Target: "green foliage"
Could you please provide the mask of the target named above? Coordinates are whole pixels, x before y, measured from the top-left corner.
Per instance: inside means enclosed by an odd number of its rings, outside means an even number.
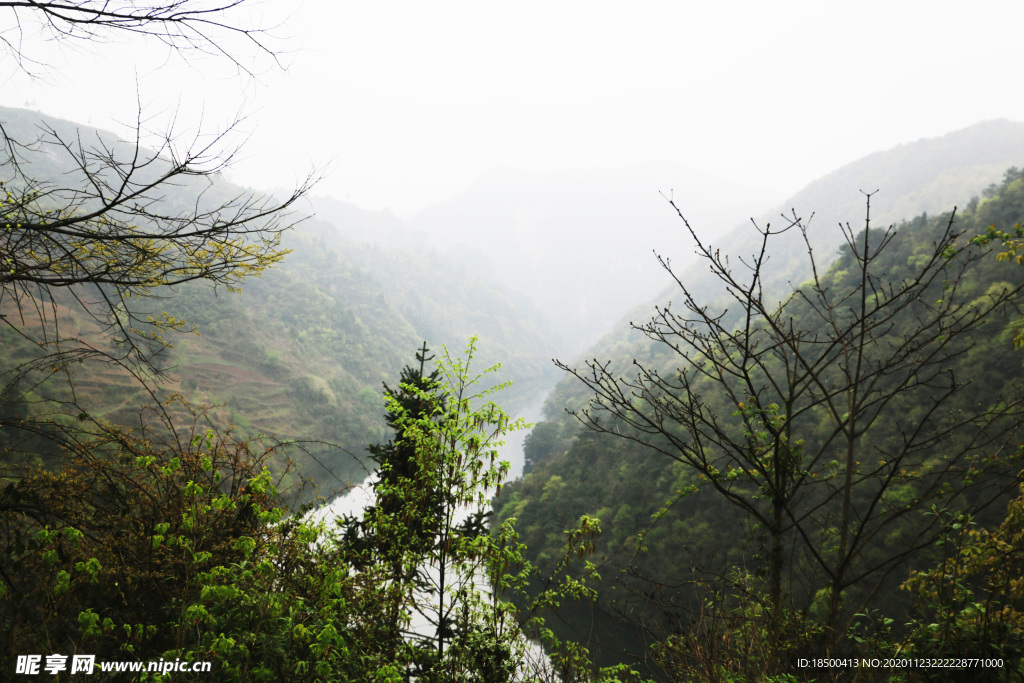
[[[498,365],[474,375],[471,370],[476,340],[472,338],[464,358],[453,358],[445,349],[435,371],[426,374],[427,346],[416,356],[420,366],[405,368],[398,389],[384,388],[388,424],[396,433],[393,441],[370,450],[379,467],[374,489],[376,501],[360,518],[345,521],[346,544],[352,554],[350,561],[360,568],[379,567],[394,598],[384,614],[379,639],[383,650],[393,653],[402,670],[425,679],[459,680],[481,667],[503,679],[511,676],[514,665],[510,661],[515,644],[498,636],[509,634],[512,624],[507,610],[476,587],[474,577],[483,570],[491,549],[481,513],[488,492],[499,488],[509,465],[497,462],[497,449],[505,433],[525,426],[522,420],[513,421],[488,397],[508,385],[486,386]],[[429,621],[428,633],[411,631],[406,620],[411,609]]]
[[[914,593],[919,616],[910,625],[900,649],[917,657],[966,655],[1002,659],[1010,669],[1021,670],[1024,653],[1024,580],[1021,575],[1024,570],[1024,495],[1010,502],[1005,519],[999,527],[992,530],[980,528],[967,516],[954,514],[949,533],[936,543],[942,553],[937,566],[913,572],[902,587]]]
[[[217,568],[243,559],[273,534],[270,524],[281,519],[282,512],[270,505],[278,497],[264,466],[274,451],[207,432],[184,442],[156,444],[144,436],[108,424],[105,434],[73,446],[71,457],[59,471],[26,470],[8,479],[0,496],[0,564],[3,588],[0,600],[0,638],[5,644],[4,671],[14,664],[5,657],[20,653],[64,651],[94,654],[103,660],[154,658],[179,646],[189,638],[188,621],[206,618],[198,599],[202,577]]]
[[[816,358],[818,348],[844,348],[840,331],[854,315],[840,304],[833,319],[814,326],[807,301],[820,295],[842,298],[854,309],[864,288],[866,306],[886,312],[926,265],[939,273],[906,312],[870,329],[873,345],[865,349],[865,368],[881,362],[883,354],[913,339],[914,330],[932,315],[948,315],[959,324],[983,313],[968,336],[939,335],[919,352],[946,358],[926,383],[918,374],[899,380],[895,372],[879,377],[870,390],[911,387],[884,410],[870,415],[851,411],[833,379],[841,358],[810,379],[835,395],[835,409],[816,412],[799,403],[785,404],[767,387],[793,380],[798,365],[781,362],[749,380],[750,391],[726,392],[727,377],[683,383],[680,369],[658,355],[634,349],[636,363],[677,390],[665,400],[682,402],[698,395],[704,411],[694,418],[717,422],[737,449],[733,458],[709,457],[704,468],[686,468],[655,453],[687,453],[683,428],[649,436],[661,426],[632,423],[631,429],[603,414],[602,426],[629,439],[587,433],[559,444],[495,506],[498,518],[515,515],[532,561],[547,567],[558,557],[556,531],[578,514],[598,514],[610,543],[595,563],[613,581],[600,587],[599,606],[628,622],[659,607],[664,620],[645,620],[647,639],[662,641],[677,630],[683,634],[663,647],[679,676],[701,656],[720,668],[704,668],[705,681],[756,669],[786,673],[791,652],[892,652],[916,626],[904,626],[911,596],[897,589],[911,570],[924,571],[942,559],[934,540],[952,532],[955,516],[972,510],[980,528],[994,528],[991,501],[1002,500],[1021,463],[1013,438],[1023,370],[1011,342],[1020,325],[1014,305],[995,305],[1020,288],[1021,275],[1008,265],[1018,254],[1019,231],[988,230],[981,239],[966,239],[987,229],[993,215],[1010,225],[1020,220],[1021,172],[1013,168],[985,203],[959,217],[960,237],[936,258],[935,249],[951,217],[921,217],[900,226],[871,264],[880,277],[859,288],[859,255],[846,248],[813,290],[807,284],[781,309],[764,313],[773,319],[740,332],[759,336],[754,348],[771,348],[769,323],[807,332],[805,358]],[[797,520],[821,513],[821,523],[804,529],[814,552],[787,554],[786,603],[774,604],[766,580],[771,576],[772,548],[801,542],[785,514],[773,538],[773,507],[790,511]],[[852,557],[843,570],[860,579],[890,562],[890,568],[865,584],[843,580],[833,589],[825,571],[815,580],[814,563],[830,558]],[[847,536],[844,552],[839,491],[850,474],[850,519],[868,520],[875,514],[885,527]],[[638,415],[663,398],[638,385],[625,392]],[[792,498],[773,498],[779,475],[804,487]],[[931,429],[948,436],[906,452],[900,449]],[[726,500],[728,496],[747,496],[752,508],[738,513]],[[744,605],[756,605],[739,627],[727,619]],[[854,433],[852,460],[835,445]],[[939,386],[958,387],[955,399],[943,405]],[[985,253],[987,243],[1003,243],[1002,259]],[[742,591],[736,588],[737,567],[750,577]],[[756,652],[748,646],[764,628],[764,644]],[[706,586],[725,580],[709,604]],[[727,641],[734,644],[711,656],[707,647]],[[576,612],[571,619],[579,627],[591,618]],[[606,617],[597,631],[619,628]],[[996,634],[996,642],[1010,643],[1016,635],[1006,636]],[[716,338],[727,346],[730,329]],[[1002,412],[1001,421],[979,425]],[[841,628],[839,638],[822,627]],[[967,415],[978,416],[950,430]],[[663,330],[672,322],[666,311]]]
[[[805,614],[783,609],[776,624],[770,624],[765,616],[774,610],[766,601],[766,592],[763,582],[739,570],[728,578],[729,588],[706,589],[696,616],[684,630],[667,635],[651,646],[651,654],[669,681],[799,681],[793,674],[776,672],[791,670],[797,658],[806,657],[823,634],[823,627]]]
[[[406,367],[397,388],[384,387],[388,422],[396,435],[392,441],[370,450],[380,467],[374,489],[377,501],[358,518],[342,522],[350,563],[359,568],[378,568],[392,596],[377,636],[382,651],[391,653],[403,674],[420,680],[501,681],[528,675],[525,634],[545,642],[561,680],[610,680],[617,675],[630,675],[627,666],[593,673],[587,648],[560,640],[545,626],[542,614],[566,600],[591,600],[595,597],[585,578],[561,578],[569,564],[592,553],[599,529],[595,520],[583,518],[576,529],[565,534],[561,562],[546,576],[525,560],[511,519],[490,533],[484,523],[490,495],[499,491],[507,473],[507,463],[497,461],[497,450],[505,433],[526,427],[521,419],[513,421],[490,398],[509,383],[492,385],[495,365],[476,375],[472,370],[476,340],[472,338],[463,358],[453,358],[445,348],[435,370],[427,374],[428,352],[425,345],[417,355],[418,367]],[[521,604],[529,586],[542,580],[546,585],[538,595]],[[410,613],[426,620],[427,627],[411,628]],[[540,677],[550,675],[541,667],[533,672]],[[583,574],[593,574],[593,566],[588,564]]]
[[[481,681],[551,681],[552,669],[529,660],[524,632],[545,640],[562,681],[634,680],[626,666],[594,672],[586,648],[557,639],[544,627],[544,611],[565,601],[594,599],[588,578],[563,578],[571,563],[592,553],[599,526],[587,517],[566,538],[558,575],[543,575],[526,561],[510,520],[490,533],[481,514],[508,471],[496,452],[504,434],[525,424],[509,418],[491,397],[508,385],[491,381],[497,366],[476,375],[471,368],[476,341],[472,339],[464,357],[454,359],[445,350],[434,371],[427,373],[425,348],[417,372],[407,368],[398,387],[385,395],[394,441],[376,450],[381,471],[375,488],[376,500],[357,520],[332,520],[308,507],[290,514],[266,465],[274,451],[207,430],[161,442],[109,424],[103,438],[80,443],[61,471],[26,470],[8,481],[0,494],[0,636],[3,671],[14,670],[14,655],[37,652],[96,655],[98,661],[212,661],[217,680]],[[540,581],[546,586],[522,608],[509,598],[526,598],[526,586]],[[176,680],[202,680],[210,675],[176,673]]]

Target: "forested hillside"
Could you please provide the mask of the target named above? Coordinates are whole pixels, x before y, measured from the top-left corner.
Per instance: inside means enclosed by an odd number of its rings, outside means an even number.
[[[1024,159],[1024,124],[1002,120],[985,122],[936,138],[923,139],[866,156],[815,181],[774,210],[756,214],[756,226],[783,226],[796,210],[812,240],[818,265],[826,268],[837,255],[842,241],[841,225],[858,225],[863,219],[866,192],[872,192],[872,218],[878,224],[891,224],[926,213],[942,213],[982,192],[991,184],[1000,182],[1006,169]],[[663,209],[674,221],[674,238],[669,249],[647,245],[646,257],[638,269],[665,274],[651,253],[651,249],[671,260],[675,273],[700,300],[710,303],[726,296],[722,283],[712,275],[702,259],[694,259],[693,243],[672,207],[665,203]],[[622,363],[661,352],[630,327],[629,321],[638,322],[648,317],[652,308],[678,299],[676,286],[672,283],[655,298],[633,308],[623,319],[605,327],[605,336],[582,356],[608,357]],[[765,271],[763,283],[767,295],[781,301],[800,283],[812,276],[802,235],[794,229],[769,242],[770,265]],[[691,211],[688,196],[676,194],[676,204],[694,229],[714,247],[737,258],[747,258],[760,248],[759,236],[749,219],[729,230],[709,229],[700,213]],[[564,407],[578,405],[584,394],[579,384],[564,377],[550,395],[544,412],[549,420],[562,421]],[[546,426],[539,433],[552,433],[554,426]],[[560,360],[567,361],[574,357],[566,354]]]
[[[730,292],[729,301],[716,300],[681,275],[671,306],[659,307],[635,325],[648,344],[628,362],[598,360],[566,367],[581,399],[571,405],[584,430],[562,420],[539,424],[526,442],[533,471],[505,489],[495,503],[498,520],[514,519],[532,560],[548,568],[561,557],[562,529],[573,528],[582,516],[599,521],[602,534],[593,560],[601,577],[596,605],[567,610],[565,633],[588,633],[608,647],[607,661],[620,660],[625,642],[639,662],[649,658],[652,644],[669,638],[677,672],[705,676],[791,670],[793,658],[827,651],[837,656],[898,645],[906,653],[1020,658],[1019,591],[1000,584],[1020,561],[1012,552],[994,565],[963,567],[964,584],[945,584],[940,574],[919,574],[958,556],[999,528],[1020,480],[1024,374],[1018,343],[1024,299],[1020,222],[1024,217],[1024,173],[1014,168],[961,211],[905,220],[890,231],[873,221],[866,231],[862,206],[830,268],[821,262],[787,298],[771,287],[771,247],[755,248],[746,260],[729,259],[703,244],[703,263]],[[1005,533],[1015,534],[1020,520],[1010,514]],[[767,246],[775,235],[750,234]],[[986,607],[971,617],[971,600]],[[991,615],[1005,608],[1005,622]],[[622,348],[607,350],[620,360]]]
[[[381,383],[394,377],[409,354],[425,340],[434,348],[446,344],[459,348],[474,334],[482,338],[482,362],[504,362],[504,378],[517,380],[507,399],[511,410],[535,400],[554,372],[549,361],[553,351],[539,314],[510,299],[496,285],[468,272],[460,263],[420,246],[379,246],[380,225],[387,225],[387,216],[332,203],[330,215],[345,223],[340,226],[304,215],[299,205],[290,216],[298,224],[284,235],[281,246],[290,252],[278,266],[250,279],[236,292],[199,282],[180,284],[158,301],[132,301],[132,311],[139,319],[166,312],[185,325],[165,337],[171,345],[154,356],[162,377],[134,377],[123,367],[90,362],[76,367],[72,381],[60,372],[38,385],[43,373],[20,376],[19,365],[39,356],[40,349],[8,325],[0,329],[4,350],[0,362],[3,381],[4,449],[47,450],[45,442],[30,437],[14,423],[64,410],[44,400],[47,396],[75,403],[65,410],[118,424],[137,424],[141,406],[178,394],[195,404],[208,406],[219,428],[236,425],[241,436],[269,435],[283,440],[307,440],[307,453],[297,452],[302,472],[328,492],[350,480],[361,480],[367,475],[366,446],[379,440],[384,429],[380,406]],[[0,116],[9,135],[39,136],[46,125],[65,138],[105,143],[123,156],[133,149],[110,134],[23,110],[1,109]],[[60,291],[54,300],[63,334],[110,349],[101,327],[72,296]],[[218,177],[208,186],[187,178],[160,198],[167,211],[186,211],[191,197],[199,192],[207,204],[244,191]],[[29,156],[36,179],[57,185],[73,166],[73,159],[63,150],[44,147]],[[2,312],[14,320],[13,300],[7,298]],[[6,457],[31,462],[32,453]]]
[[[1002,662],[990,676],[1020,669],[1019,499],[1012,503],[1021,468],[1022,364],[1016,347],[1023,308],[1024,173],[1013,169],[956,215],[920,216],[895,228],[846,229],[844,248],[814,260],[788,295],[779,285],[773,240],[817,235],[798,219],[753,234],[751,259],[726,260],[679,216],[720,287],[691,289],[680,273],[675,301],[636,329],[647,339],[627,365],[595,363],[565,368],[584,389],[572,392],[583,431],[567,420],[541,423],[526,441],[534,471],[500,491],[489,527],[482,510],[460,522],[454,511],[499,490],[508,469],[496,460],[495,443],[522,425],[491,403],[490,387],[514,376],[520,391],[502,389],[502,403],[521,406],[546,383],[548,337],[537,316],[445,255],[386,243],[414,237],[384,216],[332,206],[332,214],[352,218],[344,231],[314,217],[261,244],[269,251],[249,269],[243,267],[254,243],[243,239],[218,246],[241,263],[220,287],[144,279],[122,294],[123,279],[58,289],[24,286],[43,265],[63,276],[66,249],[44,262],[52,220],[75,226],[75,210],[55,213],[14,178],[6,228],[12,256],[5,289],[3,443],[8,475],[0,502],[3,639],[12,653],[82,642],[105,659],[214,659],[229,679],[412,678],[439,671],[507,681],[527,670],[537,680],[706,679],[793,676],[795,658],[950,654]],[[384,471],[368,510],[335,523],[294,515],[301,476],[329,488],[366,473],[354,455],[375,441],[372,463]],[[131,209],[145,222],[158,209],[175,216],[246,192],[213,177],[198,203],[169,192],[162,203]],[[161,257],[150,233],[128,224],[118,238],[148,258]],[[523,633],[546,644],[554,670],[529,661]],[[214,266],[194,249],[181,272],[209,274]],[[79,260],[100,272],[116,263],[104,248]],[[406,620],[413,609],[434,615],[425,636]],[[465,357],[438,350],[476,332]],[[482,592],[469,578],[478,571],[505,592]],[[40,237],[35,249],[21,247],[26,223]],[[351,237],[383,228],[385,237],[366,245]],[[386,415],[381,415],[380,382],[388,383]],[[501,359],[505,373],[479,372]],[[25,111],[5,114],[24,126]]]
[[[4,2],[0,46],[7,96],[79,119],[116,121],[122,136],[27,110],[0,107],[0,680],[381,682],[386,683],[837,683],[1024,680],[1024,169],[1024,124],[994,121],[869,156],[817,181],[767,219],[728,229],[767,203],[763,193],[676,163],[636,163],[662,154],[739,177],[798,183],[842,153],[1022,107],[991,65],[1012,61],[1012,20],[993,34],[991,13],[895,12],[879,34],[870,13],[742,8],[753,33],[737,32],[736,11],[553,12],[547,6],[488,9],[309,5],[284,18],[283,2]],[[894,106],[823,110],[798,104],[848,96],[850,75]],[[972,95],[925,113],[920,83],[947,85],[959,73]],[[558,376],[547,417],[524,441],[528,468],[519,478],[517,440]],[[406,221],[320,195],[325,191],[421,212]],[[668,283],[670,290],[616,328],[615,318]],[[902,48],[863,59],[866,33]],[[757,34],[807,36],[767,52]],[[936,35],[957,35],[961,49],[933,56]],[[425,207],[484,168],[495,168],[450,199]],[[227,181],[250,169],[253,186],[295,185],[268,193]],[[607,332],[593,353],[576,363],[547,359],[573,355]],[[290,161],[320,155],[343,159],[331,169]],[[773,107],[782,73],[786,107]],[[286,34],[310,38],[298,54]]]
[[[116,141],[108,134],[19,110],[0,110],[4,188],[0,242],[0,463],[0,670],[4,674],[94,675],[98,680],[148,680],[147,669],[188,681],[213,675],[219,680],[422,680],[484,670],[486,680],[508,679],[526,667],[524,631],[538,633],[494,593],[486,594],[475,583],[476,572],[507,571],[521,559],[510,551],[511,529],[503,541],[490,539],[483,510],[462,521],[466,505],[482,506],[510,473],[495,451],[504,434],[525,428],[490,401],[500,389],[508,406],[530,402],[548,372],[545,332],[495,288],[444,257],[412,249],[357,244],[323,222],[288,214],[309,184],[280,200],[229,185],[196,154],[180,156]],[[379,504],[346,520],[308,514],[316,483],[322,496],[364,478],[371,468],[383,471],[374,488]],[[412,612],[434,614],[435,631],[425,634],[409,626]],[[485,363],[504,357],[522,382],[516,396],[506,370]],[[352,210],[356,219],[380,219]],[[372,457],[356,458],[372,444]]]
[[[371,246],[343,238],[332,225],[312,218],[298,227],[285,244],[293,250],[281,266],[247,285],[239,295],[215,295],[201,286],[192,287],[173,303],[171,311],[198,326],[202,337],[184,337],[167,360],[188,395],[208,403],[226,403],[234,423],[284,438],[314,438],[340,445],[350,453],[362,456],[366,445],[380,440],[383,427],[380,415],[380,384],[394,377],[409,352],[425,340],[434,348],[444,344],[457,348],[474,333],[482,339],[481,362],[502,363],[504,379],[515,378],[514,389],[507,393],[511,410],[535,400],[555,372],[548,362],[552,352],[539,316],[515,304],[493,284],[485,283],[451,260],[424,249]],[[352,469],[351,460],[331,448],[316,450],[342,467],[342,479],[363,478],[365,458]],[[327,481],[314,465],[310,473],[319,481]]]

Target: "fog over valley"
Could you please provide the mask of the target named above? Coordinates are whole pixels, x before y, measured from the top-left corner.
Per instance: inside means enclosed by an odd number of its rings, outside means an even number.
[[[1024,96],[1019,80],[1020,3],[695,3],[377,3],[84,0],[4,3],[0,10],[0,537],[0,677],[96,675],[97,680],[472,682],[591,683],[1016,681],[1024,677]]]

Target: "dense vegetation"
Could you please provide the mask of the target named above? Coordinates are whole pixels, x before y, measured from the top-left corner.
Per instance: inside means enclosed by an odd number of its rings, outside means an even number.
[[[380,477],[374,485],[375,505],[346,520],[286,509],[284,492],[266,467],[273,449],[206,430],[183,441],[158,439],[163,432],[134,432],[110,425],[102,437],[69,448],[69,460],[58,470],[26,470],[6,482],[0,496],[0,668],[14,672],[18,655],[95,655],[95,662],[211,662],[218,681],[510,681],[521,675],[541,681],[591,676],[586,650],[560,643],[539,615],[545,606],[591,595],[585,582],[549,575],[539,596],[528,597],[524,587],[543,578],[523,557],[511,523],[491,532],[484,523],[488,494],[500,487],[509,465],[497,462],[495,448],[507,432],[522,428],[489,399],[508,385],[493,386],[495,367],[475,372],[475,339],[462,357],[443,354],[435,365],[425,346],[384,397],[392,440],[373,449]],[[568,539],[559,568],[592,550],[593,529],[584,522]],[[524,633],[543,640],[555,653],[550,667],[530,658]],[[153,675],[94,669],[97,680],[153,680]],[[173,680],[204,680],[212,674],[176,668]],[[599,675],[604,681],[628,670],[615,666]],[[485,578],[504,590],[495,593],[480,583]],[[521,610],[507,599],[518,594]],[[56,669],[67,680],[70,669]]]
[[[0,496],[0,636],[4,677],[19,673],[140,680],[158,677],[145,672],[101,671],[104,662],[216,662],[218,680],[308,680],[507,679],[525,646],[514,611],[475,587],[474,570],[487,571],[500,582],[511,567],[524,571],[511,530],[494,541],[479,520],[457,526],[452,515],[463,502],[480,505],[507,470],[494,462],[494,444],[515,424],[485,398],[501,380],[471,374],[472,345],[464,361],[444,355],[435,376],[385,392],[397,453],[413,453],[424,465],[377,486],[382,503],[342,531],[333,520],[310,521],[296,503],[312,497],[301,485],[311,477],[334,484],[354,470],[343,446],[356,450],[383,435],[378,383],[397,375],[400,355],[423,337],[442,342],[465,329],[534,332],[496,291],[434,256],[394,249],[382,254],[337,238],[322,224],[295,231],[299,216],[287,212],[310,187],[305,183],[282,201],[225,183],[219,173],[230,156],[216,136],[189,142],[168,134],[158,150],[29,112],[4,109],[0,129],[0,226],[0,453],[4,476]],[[20,29],[37,23],[57,43],[91,42],[125,30],[142,39],[164,40],[172,51],[214,53],[242,67],[233,37],[265,56],[275,56],[263,31],[245,25],[238,3],[202,6],[188,1],[149,8],[29,3],[11,9]],[[408,629],[411,612],[429,613],[423,566],[436,559],[448,581],[428,595],[439,601],[433,637],[419,637]],[[543,334],[533,333],[506,354],[527,378],[541,366],[533,359]],[[280,265],[292,245],[304,254],[240,297],[238,285]],[[407,414],[397,396],[418,391],[420,410]],[[423,485],[441,497],[428,511],[420,504]],[[415,526],[422,542],[407,545],[404,528]],[[7,41],[4,47],[18,59],[27,44]],[[466,303],[437,314],[447,298]],[[386,474],[396,463],[381,457],[377,469]],[[76,669],[69,655],[95,657]],[[203,336],[182,338],[192,324]],[[286,440],[252,436],[269,430]]]
[[[310,187],[308,183],[280,201],[223,182],[215,147],[168,137],[157,151],[25,111],[0,110],[0,349],[0,671],[105,680],[240,680],[481,681],[743,680],[949,678],[950,669],[801,667],[799,657],[980,657],[999,665],[955,671],[976,681],[1022,675],[1024,497],[1020,497],[1021,342],[1024,174],[1013,169],[957,219],[920,217],[893,231],[846,232],[848,248],[792,293],[779,286],[797,270],[765,267],[777,231],[757,231],[754,261],[735,271],[712,248],[699,247],[721,287],[696,295],[680,276],[684,307],[658,309],[630,378],[599,362],[568,370],[586,387],[568,402],[589,431],[555,420],[538,426],[527,443],[533,471],[497,498],[497,516],[486,508],[509,474],[496,450],[507,433],[526,428],[492,401],[498,395],[521,405],[543,380],[544,335],[533,314],[446,257],[405,246],[416,239],[386,216],[330,205],[342,228],[288,214]],[[272,58],[265,33],[236,23],[238,2],[212,6],[183,1],[141,12],[107,3],[24,3],[12,9],[21,27],[34,18],[57,43],[90,42],[121,31],[233,60],[224,32]],[[372,442],[373,500],[363,511],[337,519],[310,488],[363,475],[351,453]],[[918,167],[892,176],[931,197],[957,184],[918,154]],[[952,145],[983,153],[959,173],[983,178],[1010,146],[984,149],[985,131]],[[724,292],[740,306],[727,313],[701,303]],[[613,643],[604,668],[591,664],[591,646]],[[498,373],[497,358],[521,381],[518,398]],[[442,342],[468,336],[465,354],[451,354]],[[531,655],[527,636],[545,645],[547,663]],[[484,335],[490,357],[478,358],[474,331]],[[157,661],[164,674],[124,667]],[[21,65],[21,41],[4,43]],[[806,235],[796,218],[788,237]],[[416,361],[398,369],[413,347]]]
[[[160,299],[128,298],[120,308],[133,314],[142,333],[152,333],[146,319],[169,315],[183,329],[162,331],[162,342],[146,352],[152,367],[141,372],[120,362],[72,363],[73,375],[53,370],[61,364],[37,362],[56,348],[54,330],[67,346],[121,358],[123,343],[112,339],[89,301],[102,293],[84,288],[81,301],[73,291],[56,290],[45,295],[27,290],[21,301],[26,309],[45,312],[45,317],[26,317],[24,323],[0,326],[5,351],[0,358],[0,430],[6,430],[5,459],[32,462],[53,453],[46,441],[34,437],[25,428],[71,417],[80,428],[93,423],[73,419],[82,414],[124,425],[138,424],[140,407],[177,394],[213,408],[205,413],[221,430],[233,424],[242,438],[269,435],[282,439],[324,442],[293,454],[303,474],[328,491],[368,475],[365,447],[384,432],[379,407],[379,384],[396,375],[408,350],[426,338],[430,344],[455,343],[477,333],[486,345],[483,362],[501,364],[518,382],[506,401],[513,410],[533,400],[554,372],[547,361],[551,355],[538,315],[508,299],[496,286],[468,275],[456,262],[425,249],[375,246],[341,237],[341,230],[372,240],[379,214],[351,211],[336,216],[351,221],[340,227],[295,213],[278,249],[289,257],[238,291],[213,287],[205,280],[164,287]],[[84,128],[24,110],[2,109],[4,125],[9,134],[29,136],[47,128],[66,138],[77,134],[107,144],[112,134]],[[168,214],[187,210],[190,195],[201,193],[205,203],[245,192],[215,176],[207,188],[188,181],[166,189],[160,198]],[[38,181],[54,184],[75,169],[71,158],[46,151],[23,154]],[[0,298],[0,313],[17,320],[15,300],[9,296]],[[125,156],[132,150],[112,145]]]
[[[848,234],[849,243],[829,270],[815,275],[777,308],[763,292],[759,271],[765,251],[732,269],[711,250],[704,255],[735,297],[730,306],[695,301],[680,280],[680,306],[662,309],[641,329],[650,340],[627,369],[597,361],[573,372],[592,394],[591,402],[572,406],[590,430],[580,431],[564,420],[539,424],[526,442],[527,458],[534,470],[495,503],[499,520],[515,518],[530,555],[543,568],[558,556],[558,530],[584,515],[600,521],[603,532],[596,563],[605,579],[596,608],[569,614],[569,631],[594,628],[597,640],[620,649],[627,641],[640,661],[669,648],[673,662],[662,675],[716,679],[729,675],[820,674],[794,669],[797,657],[906,653],[1004,658],[1012,671],[1021,664],[1019,583],[1009,578],[1019,555],[1019,500],[1006,512],[1021,470],[1017,430],[1020,421],[1022,362],[1013,344],[1020,320],[1019,222],[1024,214],[1024,173],[1014,169],[962,213],[903,222],[894,233]]]
[[[764,321],[786,319],[805,341],[829,336],[823,325],[863,289],[877,312],[897,308],[887,283],[919,283],[901,294],[908,302],[873,331],[872,345],[909,337],[932,313],[974,312],[918,346],[940,348],[935,368],[972,381],[947,383],[879,365],[880,387],[907,387],[851,441],[892,466],[859,472],[829,451],[848,417],[758,388],[785,356],[764,361],[739,389],[725,375],[692,377],[693,408],[720,415],[736,452],[730,463],[709,451],[703,461],[686,460],[685,423],[643,439],[628,420],[658,406],[687,370],[672,344],[618,345],[612,355],[631,354],[647,373],[669,381],[583,433],[568,419],[537,424],[526,443],[532,473],[501,492],[489,533],[480,514],[464,517],[458,507],[496,490],[507,471],[494,461],[493,447],[511,423],[487,399],[492,373],[474,377],[462,362],[445,355],[437,373],[427,374],[425,351],[385,395],[388,414],[381,420],[379,391],[422,337],[444,340],[476,329],[501,342],[483,364],[505,355],[528,395],[543,376],[541,329],[498,292],[432,252],[353,243],[327,223],[309,219],[285,238],[293,254],[234,293],[185,282],[160,306],[201,333],[169,335],[139,367],[123,363],[58,364],[60,373],[37,363],[47,321],[57,321],[67,338],[116,351],[119,343],[74,297],[58,291],[45,301],[54,311],[21,334],[13,324],[3,328],[5,488],[0,496],[2,609],[7,652],[90,652],[103,661],[210,660],[223,677],[239,680],[508,680],[516,671],[544,680],[628,679],[643,675],[672,681],[823,674],[793,668],[798,656],[962,654],[1003,658],[1010,672],[1020,661],[1020,500],[1011,500],[1017,478],[1021,364],[1013,342],[1020,313],[1019,235],[987,228],[1014,225],[1024,213],[1024,179],[1014,170],[955,218],[919,216],[868,249],[874,279],[858,279],[860,233],[832,266],[777,308],[772,296],[746,298],[748,317],[710,313],[701,321],[720,325],[705,340],[734,339],[740,358],[777,345]],[[370,450],[380,476],[368,511],[337,523],[298,510],[315,485],[362,475],[331,442],[357,452],[386,431],[393,440]],[[837,491],[849,471],[858,483],[849,499],[854,511],[876,500],[839,554]],[[941,405],[954,430],[935,422],[919,447],[904,428]],[[786,461],[792,493],[771,488],[752,466]],[[666,308],[647,330],[658,342],[685,332]],[[546,643],[554,669],[532,664],[522,633]],[[136,320],[152,314],[145,298],[127,302]],[[597,658],[607,669],[592,670],[589,649],[611,643]],[[708,346],[687,361],[695,368],[716,355]],[[485,576],[504,592],[485,592],[470,576]],[[835,358],[809,350],[808,357],[835,371]],[[731,290],[763,291],[749,276]],[[584,392],[559,393],[580,410]],[[808,522],[777,524],[779,512]],[[349,212],[369,226],[382,218]],[[841,304],[814,307],[832,295]]]

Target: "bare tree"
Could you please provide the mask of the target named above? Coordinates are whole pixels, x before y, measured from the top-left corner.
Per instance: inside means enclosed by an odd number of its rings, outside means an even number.
[[[137,301],[169,292],[169,287],[198,279],[230,288],[281,260],[286,252],[280,245],[281,232],[289,227],[286,210],[309,188],[308,180],[282,202],[248,191],[225,193],[224,183],[215,182],[228,159],[215,153],[218,140],[182,148],[169,138],[158,150],[144,150],[140,144],[107,140],[97,135],[89,147],[77,132],[72,140],[45,123],[38,138],[27,144],[8,139],[1,166],[7,177],[0,181],[6,195],[0,203],[0,310],[4,310],[3,322],[41,349],[50,366],[95,357],[145,364],[165,342],[160,332],[183,324],[165,313],[143,314]],[[115,340],[118,352],[91,344],[79,336],[65,336],[60,329],[57,304],[74,301]],[[61,183],[29,175],[45,158],[54,159]]]
[[[184,56],[209,55],[228,60],[241,72],[252,75],[254,61],[242,56],[251,50],[277,64],[279,51],[272,47],[270,36],[265,28],[247,25],[242,11],[253,4],[245,1],[171,0],[155,3],[132,0],[61,0],[55,1],[12,0],[0,2],[0,9],[6,10],[6,25],[0,23],[0,43],[22,71],[31,75],[47,69],[48,65],[31,54],[41,42],[54,42],[62,45],[92,47],[115,36],[138,36],[165,44],[172,52]]]
[[[766,578],[771,611],[769,622],[778,628],[785,607],[807,608],[812,600],[824,605],[825,650],[834,648],[859,612],[894,571],[903,567],[947,530],[951,521],[942,511],[975,513],[1013,486],[1012,468],[999,453],[1016,433],[1024,407],[1019,392],[1005,397],[958,374],[958,361],[971,350],[975,336],[1000,328],[999,313],[1021,308],[1024,284],[970,293],[965,276],[986,254],[978,245],[965,245],[952,220],[915,254],[913,273],[904,278],[888,254],[902,233],[870,227],[870,195],[864,229],[858,236],[846,225],[846,256],[839,269],[819,273],[804,225],[795,213],[782,229],[762,228],[760,250],[739,268],[699,239],[674,203],[702,258],[728,291],[729,307],[717,312],[699,301],[677,277],[684,310],[659,307],[651,322],[633,326],[670,354],[669,365],[634,362],[635,376],[619,376],[608,362],[589,361],[582,370],[557,363],[594,391],[588,406],[575,415],[586,427],[641,443],[685,465],[763,531],[767,544]],[[802,230],[814,277],[781,302],[771,299],[762,287],[771,237],[788,230]],[[842,604],[853,586],[859,604]],[[669,261],[658,258],[671,274]]]
[[[169,130],[148,150],[142,138],[150,139],[140,112],[132,140],[125,141],[43,117],[34,128],[13,113],[0,119],[0,333],[10,346],[27,343],[34,353],[0,369],[0,396],[27,377],[37,387],[41,376],[64,373],[71,383],[69,367],[90,359],[116,364],[142,381],[160,372],[153,359],[169,342],[163,335],[186,324],[159,309],[156,301],[173,293],[173,286],[196,280],[233,289],[246,277],[256,275],[285,257],[280,235],[295,222],[288,211],[316,180],[311,175],[283,200],[230,186],[220,177],[237,150],[226,145],[226,133],[185,138]],[[81,1],[61,2],[0,2],[11,22],[0,30],[0,41],[21,68],[28,71],[39,63],[27,56],[39,40],[92,47],[118,35],[160,41],[185,59],[200,54],[220,56],[252,76],[250,51],[277,59],[264,29],[245,25],[244,0],[225,2],[178,0],[160,3]],[[98,326],[90,333],[65,327],[61,311],[70,306]]]

